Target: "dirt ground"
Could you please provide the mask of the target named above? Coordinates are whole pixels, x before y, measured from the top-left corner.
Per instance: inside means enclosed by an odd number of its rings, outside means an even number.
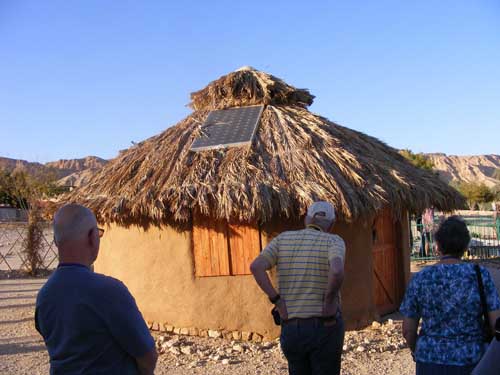
[[[166,334],[155,334],[159,347],[163,349],[157,367],[157,374],[185,375],[190,374],[236,374],[243,375],[258,374],[265,375],[269,374],[284,375],[288,373],[286,362],[281,353],[278,342],[258,344],[230,342],[226,340],[183,336],[174,336]],[[33,318],[36,294],[46,280],[33,278],[7,279],[0,274],[0,374],[49,374],[48,356],[43,341],[35,329]],[[408,349],[404,347],[400,333],[400,323],[396,314],[391,321],[374,328],[370,327],[362,331],[347,333],[345,342],[342,375],[405,375],[414,374],[415,368]],[[500,267],[498,263],[488,264],[498,289],[500,289]]]
[[[170,336],[165,339],[180,339],[183,345],[195,348],[192,355],[177,354],[167,351],[161,355],[157,367],[156,374],[172,374],[176,375],[199,374],[236,374],[243,375],[258,374],[265,375],[270,374],[283,375],[288,373],[286,362],[282,355],[277,342],[258,344],[237,343],[221,339]],[[26,279],[0,279],[0,374],[49,374],[48,356],[43,341],[35,329],[33,318],[36,294],[46,279]],[[366,332],[348,333],[346,341],[348,347],[344,356],[344,369],[342,373],[346,375],[371,374],[398,375],[412,374],[414,372],[413,363],[407,349],[396,349],[380,353],[368,353],[370,345],[363,344],[368,336],[373,345],[378,345],[373,337],[377,335],[376,330],[367,330]],[[200,359],[195,351],[213,352],[212,358]],[[234,352],[228,355],[227,351],[237,345],[243,347],[244,353]],[[398,321],[394,321],[393,334],[399,336]],[[367,347],[366,352],[358,352],[358,341]],[[385,335],[379,334],[385,340]],[[155,334],[156,339],[161,335]]]

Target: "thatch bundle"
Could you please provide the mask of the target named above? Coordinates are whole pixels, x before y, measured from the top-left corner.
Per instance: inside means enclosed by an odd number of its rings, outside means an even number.
[[[100,171],[87,186],[73,192],[67,199],[89,205],[104,221],[161,223],[189,221],[195,210],[210,217],[247,222],[265,222],[274,217],[296,218],[303,214],[310,203],[316,200],[326,200],[334,203],[341,219],[350,221],[390,205],[398,211],[403,207],[415,212],[431,206],[447,211],[460,207],[463,203],[461,196],[430,172],[414,167],[395,150],[377,139],[341,126],[308,111],[305,107],[314,100],[307,90],[299,90],[268,74],[247,69],[231,73],[213,82],[206,88],[193,94],[191,105],[196,111],[175,126],[123,152]],[[266,105],[252,146],[199,152],[189,150],[210,110],[256,104]]]
[[[211,82],[208,86],[201,90],[191,94],[191,100],[190,107],[196,111],[201,110],[208,110],[225,109],[230,107],[234,107],[254,105],[288,105],[306,107],[313,103],[314,96],[310,94],[308,90],[304,89],[298,89],[289,85],[282,80],[266,73],[258,71],[250,67],[243,67],[232,73],[224,76],[215,81]]]

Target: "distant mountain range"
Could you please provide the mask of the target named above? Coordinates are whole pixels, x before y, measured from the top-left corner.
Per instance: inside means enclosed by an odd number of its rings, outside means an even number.
[[[78,159],[60,160],[43,164],[36,162],[0,157],[0,169],[4,169],[9,171],[18,170],[23,170],[32,175],[39,176],[39,175],[54,174],[60,185],[78,187],[88,182],[89,178],[97,171],[105,165],[109,161],[95,156],[89,156],[87,157]]]
[[[441,153],[431,153],[426,155],[433,161],[435,170],[439,172],[439,177],[448,183],[452,181],[459,182],[472,182],[483,183],[489,187],[500,184],[500,180],[493,177],[496,170],[500,170],[500,155],[491,154],[487,155],[463,156],[448,155]]]
[[[448,155],[441,153],[430,153],[425,155],[429,157],[434,163],[434,169],[439,172],[439,177],[448,183],[452,181],[459,182],[475,182],[484,183],[489,187],[499,184],[500,180],[493,177],[496,170],[500,170],[500,155],[492,154],[487,155],[463,156]],[[79,187],[87,183],[96,171],[103,167],[109,161],[95,156],[89,156],[84,158],[78,159],[60,160],[43,164],[39,163],[0,157],[0,169],[14,170],[15,169],[22,169],[31,174],[36,175],[50,173],[55,173],[59,184],[65,186]]]

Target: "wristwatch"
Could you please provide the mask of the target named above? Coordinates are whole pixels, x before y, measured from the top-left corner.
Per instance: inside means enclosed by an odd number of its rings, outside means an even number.
[[[281,298],[280,294],[277,294],[277,295],[273,297],[269,297],[269,299],[272,304],[276,304],[280,299]]]

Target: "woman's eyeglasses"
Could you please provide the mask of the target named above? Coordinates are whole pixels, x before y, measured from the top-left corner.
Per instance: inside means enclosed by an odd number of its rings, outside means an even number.
[[[101,228],[98,227],[97,230],[98,228],[98,233],[100,238],[103,237],[105,230]]]

